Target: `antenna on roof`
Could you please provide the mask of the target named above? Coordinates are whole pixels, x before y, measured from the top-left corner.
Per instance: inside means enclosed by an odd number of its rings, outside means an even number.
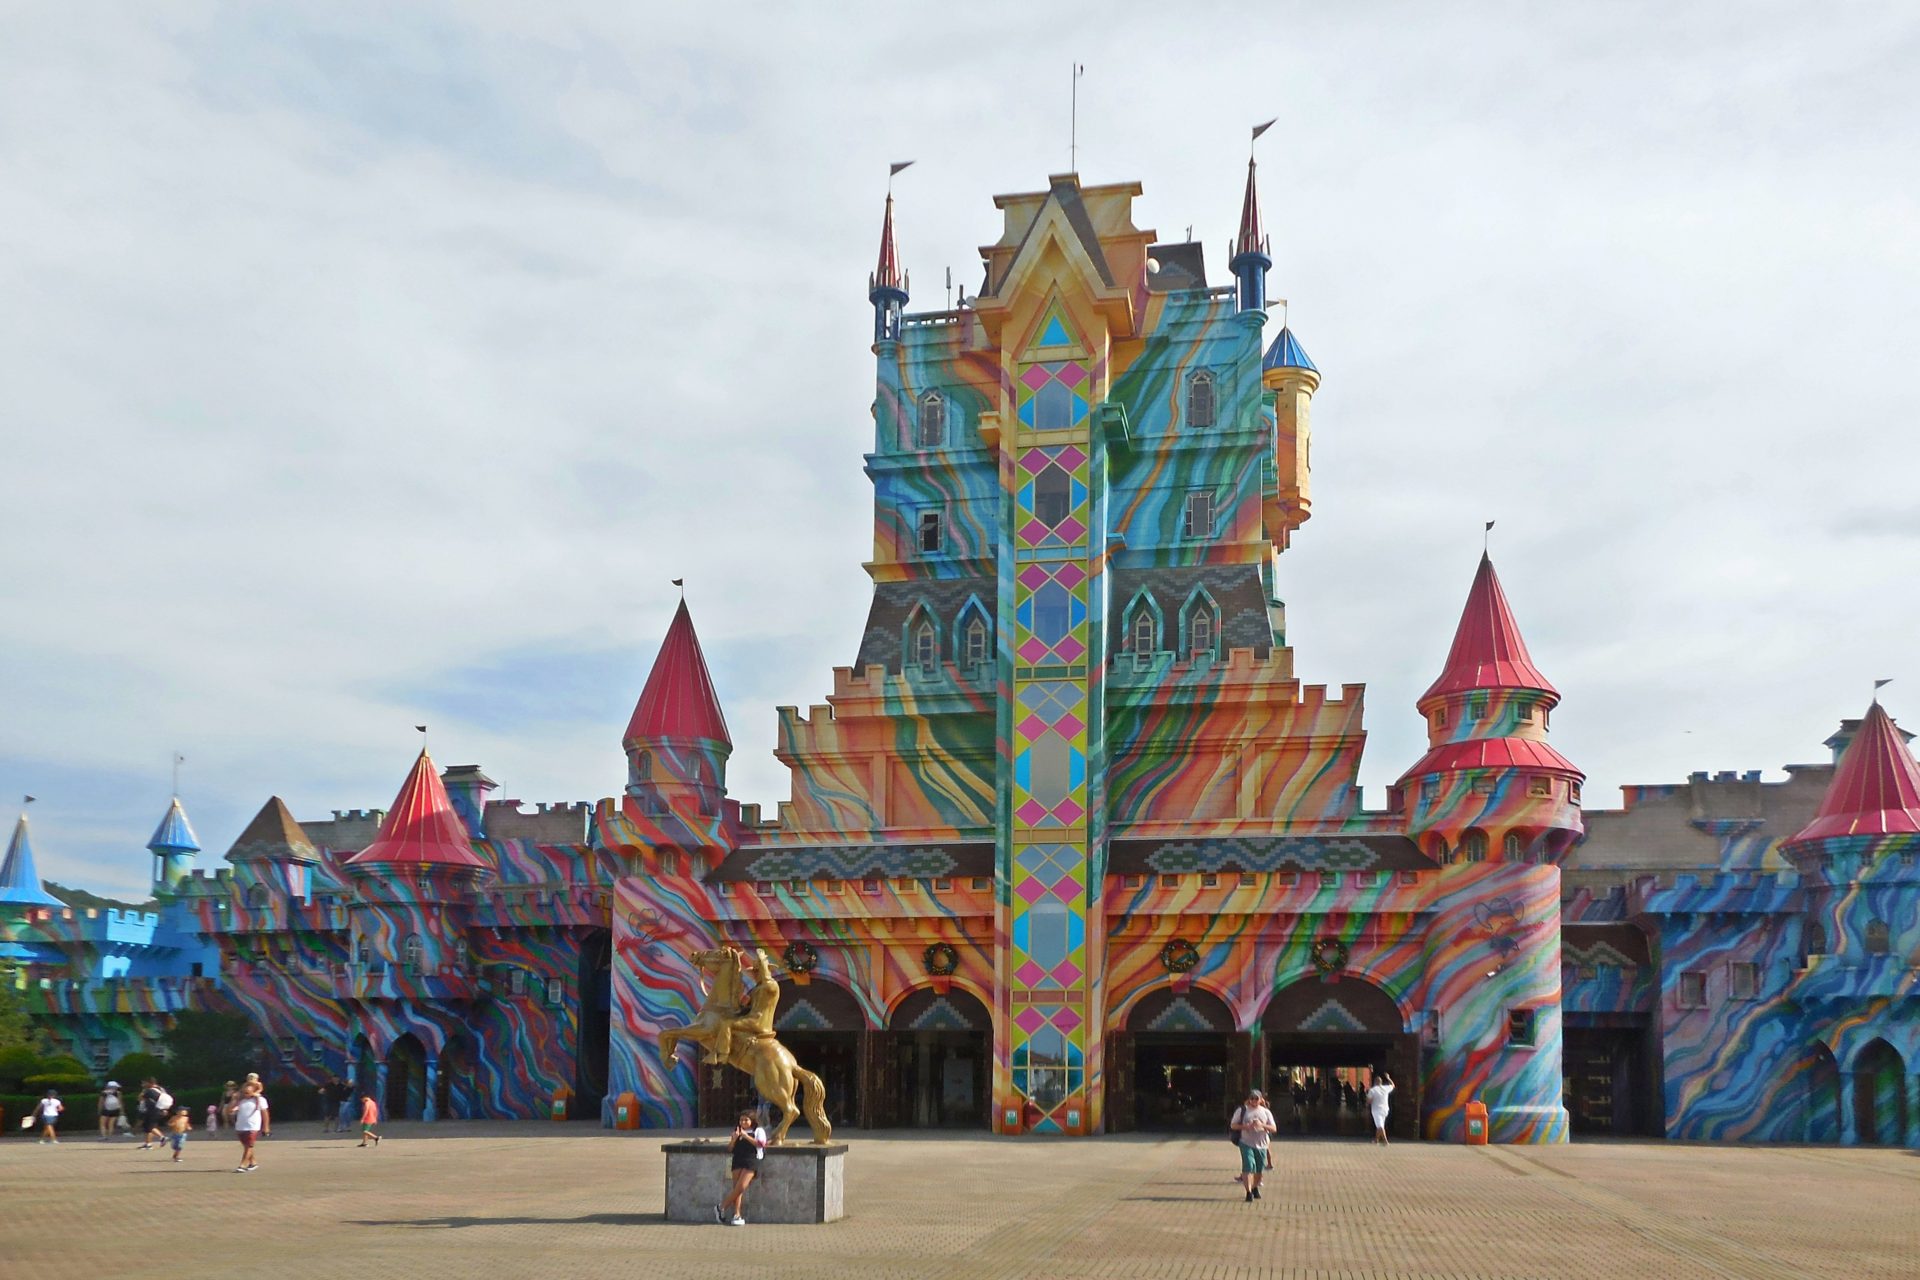
[[[946,309],[951,310],[953,307],[953,280],[951,265],[945,268],[946,282],[946,296],[947,300]]]
[[[1084,73],[1084,65],[1074,62],[1072,69],[1072,92],[1070,110],[1070,160],[1069,171],[1077,175],[1077,81]]]

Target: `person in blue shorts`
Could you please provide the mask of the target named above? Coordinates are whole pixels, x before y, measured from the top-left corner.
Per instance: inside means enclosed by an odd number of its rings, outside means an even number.
[[[1239,1148],[1242,1170],[1236,1181],[1243,1185],[1246,1203],[1261,1199],[1261,1188],[1271,1136],[1278,1127],[1261,1091],[1252,1089],[1235,1113],[1231,1126],[1239,1135]]]

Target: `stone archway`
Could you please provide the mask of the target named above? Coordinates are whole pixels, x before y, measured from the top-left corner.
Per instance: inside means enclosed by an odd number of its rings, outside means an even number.
[[[890,1014],[886,1031],[870,1033],[875,1045],[869,1077],[874,1094],[873,1121],[876,1125],[896,1124],[914,1128],[986,1129],[990,1127],[993,1026],[991,1014],[980,998],[956,987],[943,992],[926,987],[909,994]]]
[[[1861,1144],[1899,1146],[1905,1144],[1908,1125],[1905,1064],[1899,1052],[1884,1039],[1876,1039],[1863,1048],[1855,1058],[1853,1077],[1855,1126],[1858,1140]]]
[[[1400,1006],[1387,992],[1362,978],[1347,975],[1303,977],[1273,993],[1261,1018],[1263,1072],[1282,1132],[1353,1136],[1369,1134],[1372,1128],[1357,1097],[1375,1070],[1384,1071],[1395,1082],[1388,1132],[1395,1139],[1417,1139],[1421,1106],[1417,1037],[1410,1032]]]
[[[427,1095],[426,1050],[418,1037],[409,1031],[395,1039],[388,1049],[385,1061],[385,1089],[382,1101],[382,1118],[386,1120],[417,1119],[423,1117]]]
[[[1127,1012],[1124,1028],[1108,1032],[1106,1055],[1108,1086],[1106,1121],[1112,1131],[1207,1132],[1217,1128],[1254,1081],[1253,1036],[1238,1031],[1233,1013],[1221,997],[1198,987],[1163,987],[1144,994]]]

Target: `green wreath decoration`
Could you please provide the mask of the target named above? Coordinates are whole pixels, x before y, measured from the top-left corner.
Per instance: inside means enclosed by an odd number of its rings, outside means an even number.
[[[1192,942],[1182,939],[1176,939],[1167,943],[1163,948],[1160,955],[1161,962],[1167,971],[1178,974],[1188,973],[1196,968],[1200,960],[1200,953]]]
[[[789,943],[783,951],[783,962],[789,971],[796,974],[810,973],[816,969],[819,963],[819,956],[815,948],[805,941],[795,941]]]
[[[930,976],[941,977],[951,976],[957,971],[959,956],[957,950],[949,944],[940,942],[928,946],[923,953],[923,963],[925,970]]]
[[[1323,975],[1330,975],[1345,970],[1350,954],[1348,944],[1340,938],[1329,936],[1317,940],[1312,949],[1312,958],[1316,970]]]

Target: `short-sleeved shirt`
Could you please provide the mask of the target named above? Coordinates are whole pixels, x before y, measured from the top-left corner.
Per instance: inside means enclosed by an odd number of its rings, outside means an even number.
[[[1236,1110],[1233,1124],[1253,1124],[1257,1122],[1273,1127],[1275,1121],[1271,1111],[1262,1104],[1251,1108],[1243,1107]],[[1242,1146],[1263,1150],[1269,1146],[1272,1135],[1266,1128],[1240,1129],[1240,1142]]]
[[[270,1109],[267,1100],[262,1096],[241,1096],[235,1105],[233,1127],[238,1132],[257,1132],[262,1129],[265,1116]]]
[[[1373,1114],[1384,1117],[1389,1111],[1389,1096],[1393,1088],[1392,1084],[1377,1082],[1366,1090],[1366,1099],[1369,1109]]]
[[[50,1123],[58,1117],[64,1110],[64,1104],[58,1099],[49,1099],[43,1098],[36,1104],[43,1123]]]

